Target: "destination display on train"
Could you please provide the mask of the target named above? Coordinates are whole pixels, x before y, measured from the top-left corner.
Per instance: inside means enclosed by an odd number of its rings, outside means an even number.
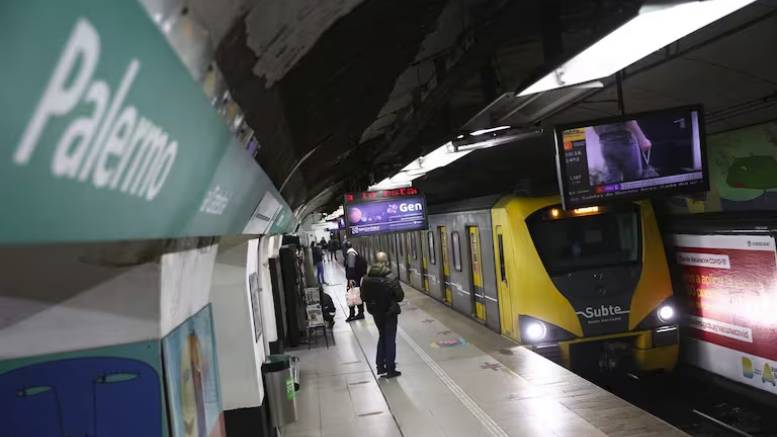
[[[369,201],[349,203],[345,205],[345,214],[347,231],[349,236],[367,236],[386,233],[411,231],[427,229],[428,225],[425,198],[421,195],[411,196]]]
[[[701,112],[700,108],[677,108],[612,119],[582,123],[556,128],[559,177],[565,208],[581,207],[618,199],[644,197],[649,194],[659,192],[701,192],[707,189],[706,170],[704,166]]]

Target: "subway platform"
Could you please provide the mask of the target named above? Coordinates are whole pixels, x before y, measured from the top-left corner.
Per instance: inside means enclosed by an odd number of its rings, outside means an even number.
[[[397,338],[397,367],[404,374],[396,379],[381,378],[375,374],[374,361],[377,332],[371,317],[346,324],[345,281],[343,269],[336,263],[327,261],[325,270],[326,292],[332,296],[337,307],[334,335],[337,344],[326,347],[320,336],[310,350],[306,346],[292,352],[301,359],[301,388],[297,394],[298,420],[283,430],[283,437],[340,437],[359,436],[378,437],[401,436],[409,437],[546,436],[611,436],[634,437],[687,435],[670,425],[556,364],[517,345],[404,284],[406,298],[402,305]]]

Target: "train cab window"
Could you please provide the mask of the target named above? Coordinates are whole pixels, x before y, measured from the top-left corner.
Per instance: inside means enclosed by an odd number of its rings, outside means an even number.
[[[434,233],[430,231],[428,233],[427,231],[427,236],[429,251],[429,259],[431,263],[431,264],[435,265],[436,263],[436,248],[434,242]]]
[[[549,219],[545,214],[534,213],[527,221],[533,241],[547,270],[553,274],[640,262],[641,238],[638,207],[628,207],[604,212],[600,214]]]
[[[500,232],[498,235],[498,260],[499,266],[500,278],[502,282],[507,282],[505,267],[504,247],[503,236]]]
[[[458,271],[462,271],[461,254],[460,240],[459,233],[455,231],[451,234],[452,239],[453,253],[453,260],[454,268]]]

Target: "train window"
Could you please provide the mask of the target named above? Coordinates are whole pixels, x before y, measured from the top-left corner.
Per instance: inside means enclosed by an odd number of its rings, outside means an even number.
[[[531,216],[529,222],[529,229],[534,243],[547,270],[552,274],[638,262],[641,248],[639,213],[637,208],[628,208],[602,214],[553,220],[544,219],[540,216]]]
[[[452,237],[453,255],[453,260],[454,268],[458,271],[462,271],[460,239],[458,231],[454,231],[451,236]]]
[[[416,260],[418,259],[417,242],[416,233],[412,233],[410,234],[409,234],[411,245],[411,251],[413,259]]]
[[[427,236],[429,249],[430,259],[431,264],[436,264],[436,248],[434,242],[434,233],[430,231],[428,233],[427,231]]]
[[[501,281],[506,282],[507,280],[506,275],[505,264],[504,249],[503,236],[500,232],[498,235],[498,258]]]

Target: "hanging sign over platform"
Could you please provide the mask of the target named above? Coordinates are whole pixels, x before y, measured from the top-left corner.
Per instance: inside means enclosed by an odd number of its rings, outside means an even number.
[[[243,232],[265,195],[270,195],[278,205],[265,229],[280,232],[292,230],[293,215],[265,173],[235,139],[138,2],[73,1],[61,9],[41,0],[33,0],[6,6],[0,16],[0,47],[9,59],[0,74],[0,243],[112,240],[234,234]]]

